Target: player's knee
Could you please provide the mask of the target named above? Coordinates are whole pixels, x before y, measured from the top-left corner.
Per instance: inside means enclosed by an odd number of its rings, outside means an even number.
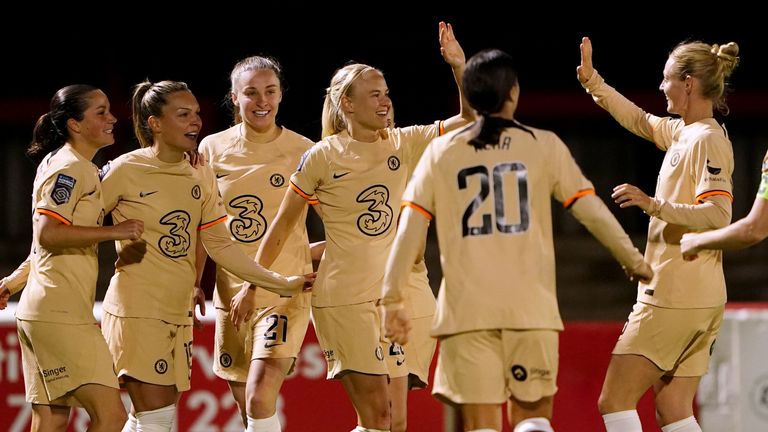
[[[52,411],[48,406],[32,404],[32,409],[31,430],[65,430],[69,421],[69,411],[63,412]]]
[[[364,425],[375,425],[376,428],[388,430],[391,423],[391,414],[388,406],[384,407],[372,407],[372,408],[368,416],[361,415],[361,419]]]
[[[266,418],[272,416],[276,411],[277,397],[279,393],[265,391],[255,391],[247,392],[247,411],[249,415],[255,418]]]

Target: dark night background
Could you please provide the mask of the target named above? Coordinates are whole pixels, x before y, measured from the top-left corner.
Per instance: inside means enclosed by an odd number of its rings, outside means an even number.
[[[428,123],[455,114],[458,97],[450,70],[440,57],[437,30],[439,20],[451,22],[468,58],[482,48],[497,47],[517,58],[522,92],[517,118],[528,125],[554,130],[564,140],[601,197],[608,200],[612,186],[629,181],[652,195],[663,154],[619,126],[585,94],[575,78],[581,35],[592,37],[595,66],[609,83],[649,112],[663,116],[666,103],[658,88],[668,52],[680,41],[693,39],[722,44],[736,40],[743,60],[731,79],[734,91],[729,97],[730,115],[725,119],[734,147],[734,221],[746,215],[752,203],[768,141],[763,125],[768,117],[766,103],[764,25],[745,22],[754,14],[740,9],[738,21],[731,10],[699,10],[699,16],[691,16],[683,5],[647,4],[648,11],[627,14],[640,4],[626,3],[619,18],[607,18],[615,11],[590,4],[588,10],[542,5],[539,12],[523,14],[515,4],[472,2],[473,12],[417,13],[398,5],[366,5],[367,13],[340,12],[342,5],[334,3],[301,12],[304,18],[291,18],[302,5],[286,3],[272,9],[256,4],[211,6],[191,12],[162,13],[151,9],[102,16],[59,17],[55,20],[7,15],[0,19],[2,44],[0,119],[4,150],[0,155],[0,200],[4,203],[0,237],[0,275],[8,274],[27,254],[31,235],[29,205],[34,167],[23,155],[37,117],[46,111],[52,93],[65,85],[80,82],[98,86],[108,93],[117,119],[117,144],[97,154],[97,165],[137,146],[131,130],[129,107],[131,87],[144,79],[186,81],[200,102],[204,121],[203,136],[226,128],[232,119],[224,105],[232,65],[243,57],[258,54],[276,57],[283,65],[287,84],[277,122],[317,141],[324,91],[335,69],[352,59],[380,68],[385,73],[400,126]],[[559,294],[565,319],[623,319],[630,310],[636,292],[607,252],[569,215],[557,206],[555,212]],[[731,300],[768,300],[763,267],[768,248],[761,245],[744,251],[727,253],[725,266]],[[608,205],[643,250],[648,218],[637,208],[622,210],[612,203]],[[112,245],[102,248],[103,261],[100,292],[111,273]],[[432,283],[439,283],[439,265],[433,241],[428,252]],[[423,4],[419,10],[445,10],[445,4]],[[11,20],[21,20],[23,31],[9,31]]]

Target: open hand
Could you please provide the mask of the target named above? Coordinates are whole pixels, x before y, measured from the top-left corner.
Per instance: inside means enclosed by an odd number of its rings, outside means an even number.
[[[439,24],[439,33],[440,51],[445,61],[452,67],[460,67],[466,64],[466,59],[465,54],[461,46],[454,36],[452,25],[441,21]]]
[[[580,45],[581,57],[581,64],[577,68],[577,78],[582,84],[588,81],[591,76],[593,75],[594,69],[592,62],[592,45],[590,39],[587,37],[583,37]]]
[[[654,273],[651,267],[647,262],[643,261],[642,265],[636,269],[632,270],[624,268],[625,273],[631,282],[638,281],[644,283],[648,283],[653,279]]]
[[[411,330],[410,317],[402,303],[398,304],[388,305],[383,307],[384,311],[383,313],[384,317],[385,335],[390,341],[404,346],[408,341],[409,331]]]
[[[117,268],[132,264],[140,263],[147,251],[147,243],[143,240],[137,240],[126,244],[124,244],[119,252],[117,261],[115,265]]]
[[[618,205],[622,208],[626,208],[632,206],[637,206],[643,211],[647,212],[651,204],[651,198],[643,192],[637,187],[633,185],[625,183],[614,188],[611,196]]]

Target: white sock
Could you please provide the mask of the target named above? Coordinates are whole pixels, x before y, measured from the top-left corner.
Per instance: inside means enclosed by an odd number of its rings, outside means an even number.
[[[703,432],[699,425],[694,416],[691,416],[687,418],[667,425],[662,427],[662,432]]]
[[[133,413],[128,413],[128,418],[121,432],[137,432],[137,420]]]
[[[281,432],[282,429],[277,412],[275,412],[272,416],[267,418],[261,419],[257,419],[247,416],[247,427],[246,432]]]
[[[628,410],[606,414],[602,416],[607,432],[642,432],[642,426],[638,414],[636,410]]]
[[[467,432],[497,432],[496,430],[488,428],[484,428],[482,429],[475,429]]]
[[[516,425],[513,432],[554,432],[548,419],[544,417],[537,417],[533,418],[529,418],[525,419]]]
[[[382,430],[378,429],[366,428],[363,427],[358,425],[356,428],[351,431],[352,432],[391,432],[388,430]]]
[[[176,413],[176,405],[170,405],[165,407],[150,411],[138,412],[135,415],[137,422],[137,432],[170,432],[172,428]]]

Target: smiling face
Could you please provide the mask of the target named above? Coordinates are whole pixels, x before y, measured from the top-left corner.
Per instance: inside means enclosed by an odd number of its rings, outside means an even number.
[[[199,105],[194,95],[188,91],[177,91],[167,96],[167,102],[162,108],[162,116],[151,116],[148,120],[155,136],[155,141],[170,150],[182,153],[197,148],[197,139],[202,126]]]
[[[68,127],[70,130],[70,136],[75,140],[83,141],[91,147],[97,149],[114,144],[113,128],[117,120],[110,112],[110,103],[105,93],[100,90],[94,90],[88,94],[87,98],[88,102],[88,107],[83,113],[83,117],[80,121],[73,119],[68,119]]]
[[[679,76],[676,62],[671,57],[666,62],[663,74],[663,79],[659,88],[664,94],[667,100],[667,110],[669,113],[683,115],[687,106],[688,96],[686,88],[686,81]],[[685,79],[691,79],[689,77]]]
[[[242,72],[236,80],[232,97],[233,102],[239,111],[241,117],[246,124],[258,132],[263,133],[274,127],[276,123],[276,117],[282,97],[282,92],[279,79],[272,69],[253,69]]]
[[[342,107],[349,122],[365,130],[376,131],[387,127],[388,114],[392,104],[385,78],[378,70],[370,70],[361,74],[350,87],[342,102]]]

